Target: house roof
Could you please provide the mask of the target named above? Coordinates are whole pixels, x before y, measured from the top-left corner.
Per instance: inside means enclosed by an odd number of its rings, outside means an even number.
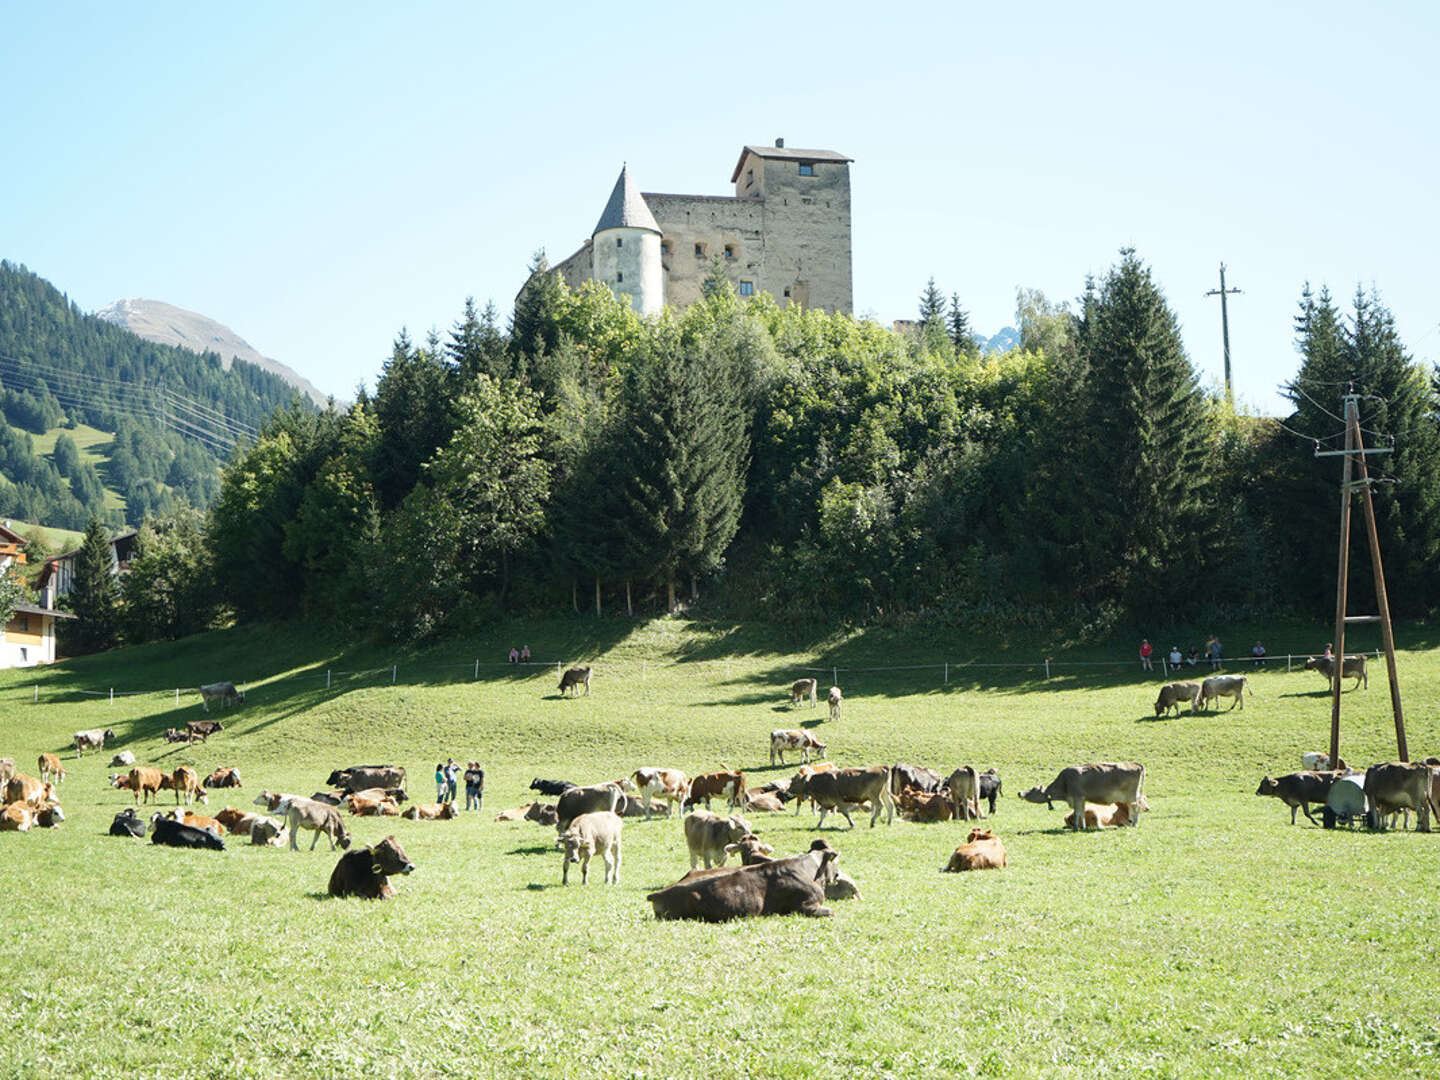
[[[855,160],[837,152],[828,150],[748,145],[743,148],[731,178],[732,183],[738,180],[747,154],[753,154],[758,157],[772,159],[793,160],[799,162],[834,162],[847,163]]]
[[[592,235],[608,229],[619,228],[638,228],[661,234],[660,228],[639,190],[630,180],[627,167],[622,166],[622,170]]]
[[[0,541],[18,544],[23,546],[29,541],[21,534],[9,527],[9,521],[0,522]]]
[[[17,603],[14,609],[15,613],[46,615],[63,619],[77,619],[76,615],[27,603]]]

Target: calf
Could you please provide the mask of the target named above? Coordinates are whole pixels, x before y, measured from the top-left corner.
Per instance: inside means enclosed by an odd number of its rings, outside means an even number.
[[[563,696],[568,688],[572,697],[577,695],[578,688],[584,686],[586,696],[589,696],[593,670],[591,666],[571,668],[564,672],[558,685],[558,689]]]
[[[813,917],[831,916],[833,912],[824,906],[825,886],[835,881],[837,852],[822,841],[817,841],[810,851],[801,855],[737,869],[694,880],[679,882],[646,896],[659,919],[687,918],[715,922],[754,916],[799,913]]]
[[[41,780],[50,780],[56,783],[62,782],[66,774],[57,755],[50,753],[41,753],[38,758],[37,765]]]
[[[1321,752],[1303,752],[1302,757],[1302,768],[1307,771],[1330,771],[1331,767],[1329,754]],[[1337,759],[1335,770],[1344,772],[1348,769],[1344,759]]]
[[[907,789],[896,797],[896,806],[902,817],[919,822],[933,822],[949,820],[953,814],[953,804],[948,796],[940,792],[924,792],[913,789]]]
[[[217,819],[212,817],[200,815],[187,809],[183,814],[182,823],[198,828],[214,831],[217,835],[222,836],[226,834],[226,827]]]
[[[3,797],[0,797],[0,802],[12,804],[17,803],[23,804],[37,810],[42,808],[55,800],[54,784],[17,772],[3,785]]]
[[[746,793],[745,777],[741,770],[726,770],[697,775],[691,782],[688,796],[685,802],[685,807],[693,807],[704,801],[707,811],[710,807],[711,798],[724,797],[731,808],[744,804]]]
[[[197,737],[203,742],[208,740],[209,736],[223,730],[223,724],[219,721],[200,720],[202,721],[186,721],[186,727],[187,741],[193,742]]]
[[[541,779],[537,777],[533,779],[529,787],[543,796],[558,797],[568,790],[579,786],[571,782]]]
[[[832,722],[840,719],[843,700],[843,695],[839,687],[832,686],[829,691],[828,699],[829,711],[829,717]]]
[[[208,788],[242,788],[243,784],[238,769],[229,767],[222,767],[215,770],[204,782],[204,786]]]
[[[158,813],[151,818],[151,843],[176,847],[205,849],[221,851],[225,850],[225,842],[216,833],[177,822]]]
[[[568,884],[568,871],[570,863],[580,863],[582,884],[588,883],[588,867],[592,857],[597,854],[602,857],[605,867],[605,884],[618,884],[621,859],[621,839],[623,823],[619,816],[609,810],[580,814],[560,836],[558,842],[565,852],[562,867],[562,885]]]
[[[947,782],[956,818],[963,820],[980,817],[979,804],[979,777],[974,767],[966,765],[958,768],[947,778]]]
[[[1008,866],[1008,858],[1003,844],[989,829],[971,829],[967,842],[957,847],[942,872],[959,872],[988,869],[999,869]]]
[[[558,824],[558,813],[556,807],[550,804],[537,803],[531,805],[525,812],[524,820],[535,822],[544,826],[554,826]]]
[[[527,803],[517,808],[504,810],[495,815],[494,822],[512,822],[526,820],[533,803]],[[407,810],[407,815],[411,812]]]
[[[817,704],[817,690],[818,684],[816,678],[804,678],[796,680],[791,686],[790,701],[792,706],[799,704],[808,696],[812,708]]]
[[[298,797],[289,797],[286,812],[286,821],[290,834],[290,850],[298,850],[297,838],[301,829],[314,831],[310,850],[313,851],[321,834],[326,835],[333,852],[337,845],[343,850],[349,850],[351,839],[337,808]]]
[[[9,803],[0,808],[0,831],[12,831],[23,832],[28,831],[36,824],[37,812],[34,808],[22,803]]]
[[[997,801],[1002,789],[1002,782],[997,770],[992,767],[979,774],[979,798],[988,801],[989,814],[992,816],[996,813]]]
[[[702,810],[696,810],[685,817],[683,825],[692,870],[702,858],[707,869],[715,865],[724,866],[728,845],[737,843],[753,831],[748,821],[739,815],[724,817]]]
[[[1084,824],[1087,829],[1095,828],[1100,829],[1125,826],[1131,823],[1129,803],[1108,804],[1095,804],[1087,803],[1084,810]],[[1074,828],[1075,815],[1073,810],[1065,817],[1065,826]]]
[[[263,817],[251,825],[250,836],[252,845],[283,847],[288,843],[289,833],[288,826],[267,817]]]
[[[1309,809],[1311,802],[1324,806],[1335,781],[1341,774],[1336,772],[1306,771],[1283,775],[1275,779],[1265,776],[1256,791],[1257,796],[1275,797],[1291,808],[1292,825],[1296,824],[1296,811],[1300,809],[1312,823],[1316,823]]]
[[[263,815],[248,811],[228,807],[218,812],[215,816],[218,823],[233,834],[241,836],[249,836],[255,824],[266,819]]]
[[[143,838],[146,834],[149,825],[133,808],[126,808],[114,816],[108,835],[135,838]]]
[[[410,820],[449,820],[458,816],[458,812],[453,802],[446,803],[418,804],[412,804],[401,816]]]
[[[821,758],[825,758],[827,746],[806,730],[775,730],[770,733],[770,765],[784,764],[784,753],[788,751],[800,751],[805,764],[809,762],[812,749]]]
[[[347,798],[347,804],[351,813],[360,816],[400,816],[399,804],[383,793],[378,795],[366,793],[352,793]]]
[[[181,731],[172,727],[165,730],[163,737],[167,743],[191,742],[190,735],[185,731]]]
[[[74,736],[74,743],[77,757],[82,756],[85,750],[99,750],[103,748],[107,740],[112,740],[116,737],[112,729],[92,729],[76,732]]]
[[[366,899],[385,899],[395,896],[395,888],[389,884],[389,874],[410,874],[415,868],[393,836],[388,836],[376,845],[349,851],[340,858],[329,880],[328,889],[330,895],[339,898],[354,896]]]
[[[783,811],[783,803],[778,794],[772,792],[746,791],[744,797],[744,809],[749,812],[778,813]]]

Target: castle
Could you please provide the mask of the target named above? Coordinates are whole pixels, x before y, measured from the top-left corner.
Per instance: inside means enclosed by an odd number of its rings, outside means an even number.
[[[718,261],[741,296],[767,291],[781,304],[850,314],[853,308],[849,158],[834,151],[790,149],[778,138],[773,146],[744,146],[733,172],[734,196],[685,195],[639,192],[624,167],[589,241],[554,268],[571,289],[588,280],[602,281],[643,315],[657,314],[666,305],[680,310],[701,298],[701,286]]]

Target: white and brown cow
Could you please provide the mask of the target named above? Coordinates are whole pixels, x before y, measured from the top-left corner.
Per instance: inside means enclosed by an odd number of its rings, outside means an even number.
[[[773,730],[770,734],[770,765],[784,764],[784,754],[788,751],[800,751],[803,762],[808,763],[812,751],[821,758],[825,757],[827,746],[814,737],[808,730]]]
[[[682,770],[653,767],[642,767],[635,770],[631,775],[620,782],[623,791],[639,794],[646,820],[650,819],[653,800],[663,802],[678,809],[682,807],[689,794],[691,782]]]
[[[744,803],[747,794],[744,773],[740,770],[723,770],[698,775],[691,780],[688,797],[685,801],[685,807],[691,807],[703,802],[709,810],[711,798],[725,798],[729,807],[733,808]]]

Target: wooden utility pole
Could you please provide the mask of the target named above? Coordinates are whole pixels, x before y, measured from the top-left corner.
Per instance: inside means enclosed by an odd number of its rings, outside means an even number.
[[[1352,392],[1342,397],[1346,429],[1346,445],[1343,451],[1317,451],[1316,456],[1344,455],[1341,489],[1341,510],[1333,657],[1332,662],[1332,706],[1330,752],[1332,766],[1339,758],[1341,693],[1345,652],[1345,626],[1350,623],[1380,623],[1386,658],[1399,761],[1409,761],[1395,657],[1394,642],[1373,503],[1366,455],[1391,452],[1389,448],[1364,448],[1357,409],[1359,396]],[[1351,501],[1355,488],[1361,492],[1375,586],[1378,613],[1374,615],[1347,616]],[[1352,479],[1357,470],[1360,478]]]
[[[1208,291],[1205,296],[1219,295],[1221,299],[1222,315],[1222,330],[1224,365],[1224,380],[1227,403],[1233,405],[1233,397],[1231,367],[1231,356],[1228,329],[1228,315],[1227,294],[1238,294],[1242,291],[1237,288],[1226,289],[1225,278],[1226,268],[1222,261],[1220,265],[1220,289]]]

